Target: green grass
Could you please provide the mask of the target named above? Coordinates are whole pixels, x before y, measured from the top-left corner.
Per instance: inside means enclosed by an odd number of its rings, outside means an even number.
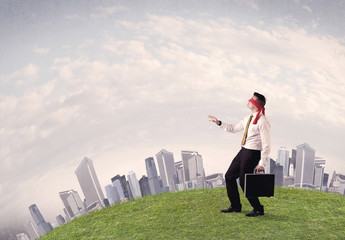
[[[275,191],[275,198],[260,198],[261,202],[265,207],[265,215],[254,218],[245,217],[245,213],[250,212],[252,208],[242,194],[242,213],[221,213],[220,210],[229,207],[229,202],[227,198],[225,188],[205,189],[168,193],[145,197],[129,202],[117,205],[90,213],[53,230],[40,239],[46,240],[51,239],[132,239],[240,239],[345,239],[345,197],[338,194],[279,187]]]

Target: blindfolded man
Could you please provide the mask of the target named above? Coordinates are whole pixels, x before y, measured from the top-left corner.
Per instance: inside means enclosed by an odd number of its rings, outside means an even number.
[[[271,147],[270,138],[270,124],[265,115],[265,110],[266,98],[262,95],[256,92],[255,92],[252,97],[248,102],[247,106],[250,110],[251,114],[245,117],[239,122],[235,124],[224,123],[213,116],[209,115],[209,119],[226,131],[234,133],[244,130],[244,134],[241,144],[241,149],[234,159],[225,175],[227,194],[231,204],[230,208],[220,211],[224,213],[241,212],[242,205],[241,204],[236,179],[239,178],[242,190],[244,190],[244,179],[246,173],[253,173],[255,168],[258,172],[263,171],[268,161]],[[247,198],[253,208],[253,210],[245,216],[251,217],[255,217],[260,215],[264,215],[264,208],[257,197],[253,198]]]

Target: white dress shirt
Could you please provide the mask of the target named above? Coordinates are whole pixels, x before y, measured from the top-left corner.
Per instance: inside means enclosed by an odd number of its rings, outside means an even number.
[[[265,167],[268,161],[271,148],[270,133],[270,124],[266,117],[261,112],[257,124],[252,124],[255,118],[257,113],[252,113],[253,117],[249,126],[246,141],[242,147],[247,149],[256,150],[261,150],[261,158],[258,164],[260,166]],[[220,127],[226,131],[234,133],[244,130],[247,124],[250,115],[244,117],[241,121],[236,124],[221,123]]]

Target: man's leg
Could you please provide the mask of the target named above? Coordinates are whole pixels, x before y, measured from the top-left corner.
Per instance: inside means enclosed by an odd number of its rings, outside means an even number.
[[[255,150],[251,150],[245,149],[243,155],[242,153],[242,158],[240,164],[240,184],[243,191],[244,191],[244,182],[245,174],[248,173],[253,173],[255,168],[257,165],[260,159],[260,155],[261,155],[260,151]],[[263,207],[260,202],[257,196],[254,198],[247,198],[249,202],[254,209],[255,210],[263,213]]]
[[[227,192],[228,197],[231,203],[231,208],[236,209],[234,210],[240,211],[241,209],[240,196],[239,198],[238,186],[236,180],[239,176],[240,170],[240,166],[241,156],[242,148],[233,160],[228,170],[225,175],[226,184]],[[226,212],[225,210],[222,212]]]

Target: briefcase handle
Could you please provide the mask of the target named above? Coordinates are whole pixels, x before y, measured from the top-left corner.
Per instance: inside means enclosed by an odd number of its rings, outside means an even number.
[[[265,174],[265,170],[263,170],[259,172],[258,172],[256,168],[254,170],[254,174],[260,174],[258,173]]]

